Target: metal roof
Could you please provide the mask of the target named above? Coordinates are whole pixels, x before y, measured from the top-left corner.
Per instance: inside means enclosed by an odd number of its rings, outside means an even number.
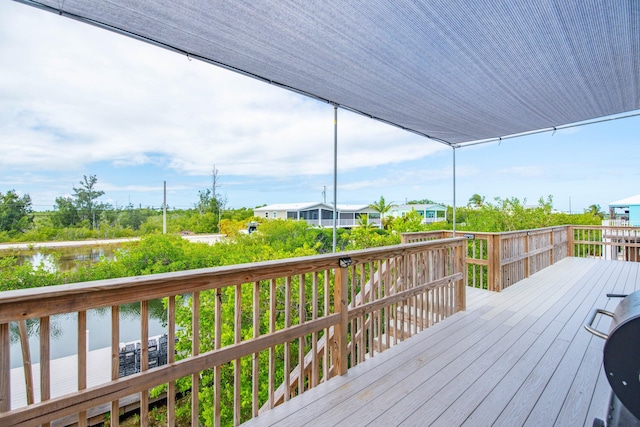
[[[640,109],[640,2],[631,0],[474,0],[409,1],[405,0],[331,0],[317,1],[295,0],[262,1],[246,0],[143,0],[18,0],[24,3],[116,31],[348,109],[453,146],[560,126]]]
[[[633,196],[624,199],[609,203],[609,207],[627,207],[631,205],[640,205],[640,194]]]

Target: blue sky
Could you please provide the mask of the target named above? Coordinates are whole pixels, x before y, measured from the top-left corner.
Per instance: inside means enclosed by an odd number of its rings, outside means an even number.
[[[321,201],[324,186],[330,201],[333,193],[333,107],[269,85],[137,41],[14,2],[0,2],[0,193],[13,189],[31,196],[35,210],[51,210],[57,197],[71,194],[84,175],[97,175],[97,188],[105,192],[102,201],[121,207],[129,204],[159,207],[162,203],[163,180],[167,182],[167,202],[170,207],[189,208],[196,203],[198,192],[210,186],[212,167],[217,167],[219,190],[233,209],[275,203]],[[640,145],[640,116],[456,150],[456,203],[463,206],[475,192],[489,199],[515,197],[534,205],[540,197],[553,196],[555,209],[578,212],[592,204],[602,205],[640,193]],[[453,203],[452,150],[446,146],[339,109],[338,203],[370,203],[382,196],[392,202],[428,198],[449,205]]]

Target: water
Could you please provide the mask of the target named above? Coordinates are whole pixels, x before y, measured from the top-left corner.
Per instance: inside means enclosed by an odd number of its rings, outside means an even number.
[[[78,332],[77,313],[51,316],[50,327],[51,333],[50,344],[51,360],[77,354]],[[87,346],[90,351],[111,346],[111,308],[87,310],[87,331],[88,341]],[[128,304],[120,307],[120,342],[129,342],[140,340],[141,333],[139,304]],[[151,300],[149,304],[149,337],[166,334],[166,314],[161,300]],[[27,322],[31,359],[32,363],[39,363],[39,322],[36,318]],[[13,323],[11,327],[11,343],[10,347],[11,368],[21,367],[23,362],[17,324]]]
[[[14,256],[18,264],[22,265],[27,261],[36,266],[42,265],[50,271],[71,271],[83,264],[93,264],[103,258],[110,260],[115,259],[116,251],[122,244],[112,244],[108,245],[89,245],[72,247],[4,250],[0,252],[0,256]],[[77,354],[77,338],[78,330],[77,313],[52,316],[50,320],[51,338],[50,345],[51,359]],[[88,349],[93,350],[111,346],[111,308],[87,310]],[[139,303],[120,306],[120,342],[132,342],[140,339],[140,312]],[[161,300],[149,301],[149,337],[166,334],[166,315]],[[39,363],[39,320],[33,319],[27,322],[31,359],[32,363]],[[17,324],[13,323],[11,327],[11,369],[22,366],[22,353]]]
[[[88,245],[68,247],[26,249],[18,249],[4,250],[0,251],[0,257],[14,257],[19,265],[29,262],[35,267],[42,265],[49,271],[56,271],[65,272],[75,270],[79,265],[88,263],[91,264],[98,262],[102,258],[109,260],[115,259],[116,251],[123,245],[119,244],[110,244],[108,245]]]

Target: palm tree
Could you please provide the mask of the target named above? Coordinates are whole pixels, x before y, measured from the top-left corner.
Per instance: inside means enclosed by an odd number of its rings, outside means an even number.
[[[379,201],[373,203],[369,205],[369,208],[372,209],[377,212],[380,213],[381,217],[381,222],[384,227],[384,218],[385,214],[389,212],[394,205],[393,202],[387,204],[383,196],[381,196],[379,200]]]
[[[485,198],[476,193],[477,194],[472,195],[470,199],[469,198],[468,206],[478,207],[478,208],[483,206]]]
[[[604,214],[601,210],[601,209],[600,205],[596,204],[591,204],[585,211],[595,217],[599,217],[600,219],[604,219]]]

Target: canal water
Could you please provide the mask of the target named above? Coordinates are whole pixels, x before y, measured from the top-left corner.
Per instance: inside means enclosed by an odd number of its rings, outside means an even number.
[[[113,259],[120,245],[102,245],[98,246],[84,246],[57,248],[44,248],[0,251],[0,257],[13,256],[20,265],[28,261],[35,266],[41,265],[51,271],[69,271],[84,263],[95,263],[102,258]],[[50,342],[51,359],[77,354],[77,341],[78,327],[77,314],[53,315],[50,320],[51,337]],[[87,311],[87,325],[88,349],[93,350],[111,346],[111,308]],[[140,339],[140,307],[138,303],[120,306],[120,342],[132,342]],[[166,334],[166,314],[161,300],[149,301],[149,337]],[[32,363],[39,363],[39,320],[33,319],[27,322],[31,360]],[[22,367],[22,353],[17,324],[13,323],[11,327],[11,368]]]
[[[119,244],[110,244],[108,245],[89,245],[65,247],[56,247],[52,248],[40,247],[32,249],[8,249],[0,251],[0,258],[12,257],[16,259],[17,264],[22,265],[29,261],[35,267],[41,266],[50,271],[59,271],[63,272],[75,270],[79,265],[88,263],[91,264],[96,262],[103,258],[110,260],[115,259],[116,251],[123,245]]]

